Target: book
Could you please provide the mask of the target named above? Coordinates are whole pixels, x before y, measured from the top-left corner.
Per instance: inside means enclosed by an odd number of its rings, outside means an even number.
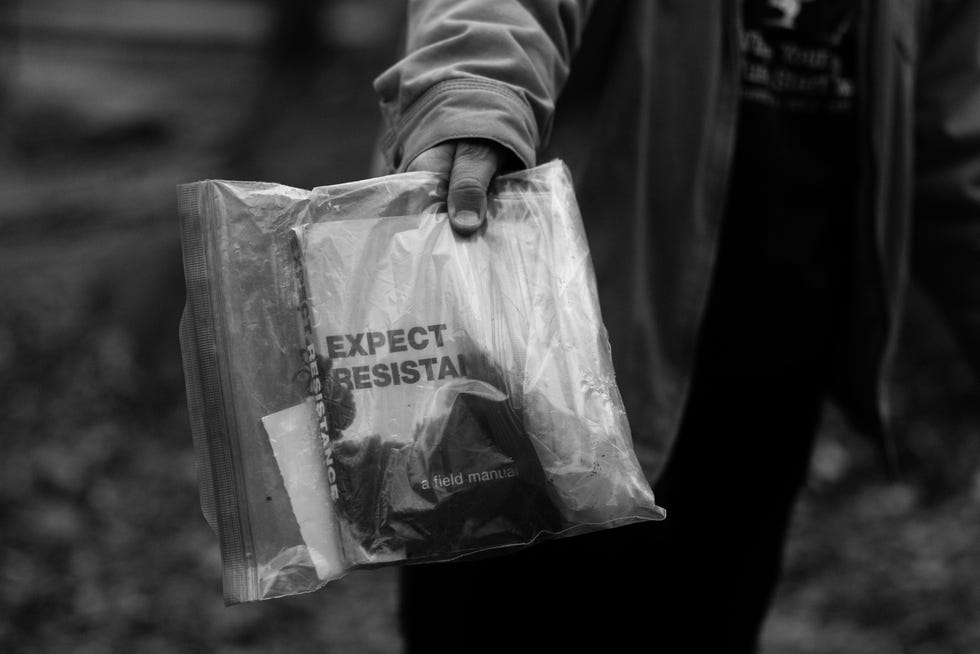
[[[528,542],[541,533],[559,531],[564,525],[532,441],[523,424],[521,362],[528,320],[516,302],[524,289],[495,289],[480,272],[498,258],[494,239],[462,240],[453,234],[444,213],[369,219],[333,220],[297,226],[292,243],[303,333],[317,425],[344,555],[355,565],[402,558],[444,558],[488,547]]]

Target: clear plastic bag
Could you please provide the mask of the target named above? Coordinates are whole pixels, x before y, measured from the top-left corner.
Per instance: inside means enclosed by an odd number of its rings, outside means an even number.
[[[221,543],[226,604],[311,591],[357,567],[442,560],[664,516],[636,460],[598,306],[594,275],[567,168],[558,161],[495,179],[490,195],[486,229],[472,238],[454,235],[445,214],[446,179],[432,173],[408,173],[306,191],[268,183],[206,181],[180,186],[180,212],[188,295],[181,337],[203,508]]]

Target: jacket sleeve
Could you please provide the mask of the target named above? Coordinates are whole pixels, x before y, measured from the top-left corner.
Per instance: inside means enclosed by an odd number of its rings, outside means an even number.
[[[402,170],[421,152],[443,141],[461,138],[491,139],[509,149],[526,167],[535,165],[536,151],[546,142],[558,94],[567,77],[570,63],[589,11],[589,2],[582,0],[411,0],[408,5],[406,55],[374,81],[386,127],[380,144],[391,170]]]
[[[920,55],[918,78],[916,124],[916,205],[912,260],[914,273],[948,320],[976,371],[980,375],[980,3],[976,0],[944,0],[936,3]]]

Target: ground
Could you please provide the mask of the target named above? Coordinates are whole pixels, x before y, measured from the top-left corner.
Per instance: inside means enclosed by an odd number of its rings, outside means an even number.
[[[175,211],[177,183],[205,178],[249,178],[307,187],[366,177],[378,119],[369,81],[390,61],[395,41],[391,8],[383,3],[332,2],[325,30],[339,36],[316,67],[269,74],[261,52],[262,6],[247,2],[155,2],[161,20],[116,10],[126,3],[91,0],[89,13],[72,13],[70,3],[47,0],[31,4],[0,52],[0,199],[0,431],[6,449],[0,461],[0,650],[16,652],[398,652],[400,645],[396,622],[396,575],[392,569],[357,572],[312,594],[229,608],[222,603],[217,539],[201,517],[176,334],[183,294]],[[763,651],[775,654],[980,652],[980,477],[976,476],[980,434],[976,383],[924,300],[917,299],[898,385],[900,481],[889,480],[872,445],[853,434],[836,411],[828,410],[811,476],[792,525],[782,584],[765,629]],[[747,510],[735,490],[719,500],[719,510]],[[197,12],[190,22],[178,12]]]

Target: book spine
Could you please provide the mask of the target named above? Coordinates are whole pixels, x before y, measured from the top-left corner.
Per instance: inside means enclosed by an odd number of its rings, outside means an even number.
[[[304,343],[304,358],[310,377],[310,393],[313,398],[318,432],[324,454],[331,499],[336,502],[339,498],[336,473],[332,454],[330,412],[327,403],[327,380],[323,369],[319,362],[320,356],[315,329],[315,313],[309,294],[305,268],[303,259],[300,235],[295,229],[292,233],[291,246],[299,303],[300,322]]]

